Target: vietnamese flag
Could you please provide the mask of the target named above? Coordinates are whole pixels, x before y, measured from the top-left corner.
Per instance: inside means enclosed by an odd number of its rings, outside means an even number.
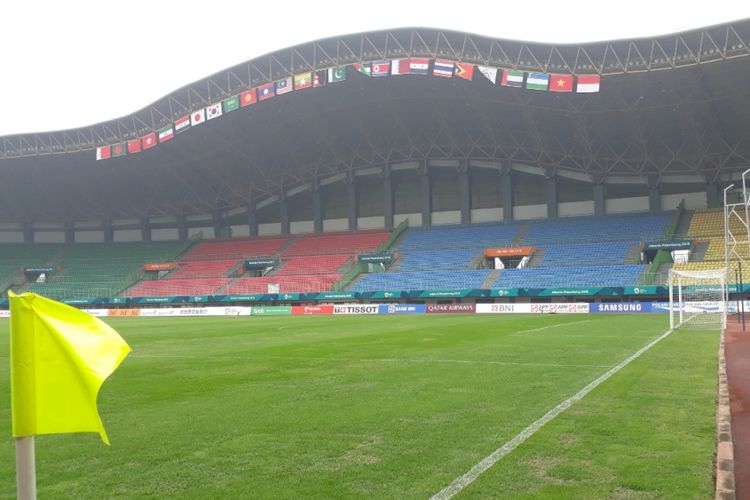
[[[550,77],[550,81],[548,90],[552,92],[573,92],[573,75],[569,75],[551,74]]]

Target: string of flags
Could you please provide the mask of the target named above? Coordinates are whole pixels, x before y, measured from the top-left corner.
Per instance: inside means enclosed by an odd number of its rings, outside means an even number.
[[[406,75],[428,75],[432,65],[432,76],[443,78],[459,78],[471,81],[477,76],[504,87],[521,88],[536,91],[571,93],[596,93],[600,91],[600,75],[594,74],[578,75],[529,72],[460,62],[444,59],[416,58],[383,60],[306,72],[287,77],[252,88],[179,118],[169,125],[138,138],[119,143],[104,145],[96,148],[96,160],[103,160],[142,152],[172,139],[176,135],[223,115],[271,98],[303,89],[321,87],[325,85],[345,81],[347,77],[347,68],[351,67],[356,72],[371,78]]]

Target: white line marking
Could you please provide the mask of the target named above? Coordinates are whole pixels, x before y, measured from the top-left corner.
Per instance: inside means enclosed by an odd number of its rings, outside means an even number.
[[[282,356],[262,356],[258,357],[248,356],[218,355],[170,355],[130,354],[129,359],[147,358],[162,359],[230,359],[253,360],[299,360],[345,362],[355,362],[410,363],[434,363],[480,365],[526,366],[571,368],[611,368],[613,365],[579,364],[539,363],[530,363],[506,361],[484,360],[437,359],[393,358],[356,358],[324,357]]]
[[[431,500],[449,500],[474,481],[483,473],[525,441],[547,423],[591,392],[595,388],[612,376],[659,342],[671,334],[674,330],[670,329],[600,376],[571,397],[560,403],[540,418],[524,429],[512,439],[504,444],[471,468],[470,470],[455,480],[449,485],[431,497]]]
[[[510,335],[512,336],[516,336],[527,333],[531,333],[544,330],[570,325],[585,323],[594,321],[590,319],[585,320],[570,322],[558,323],[537,328],[533,329],[525,330],[518,331]]]

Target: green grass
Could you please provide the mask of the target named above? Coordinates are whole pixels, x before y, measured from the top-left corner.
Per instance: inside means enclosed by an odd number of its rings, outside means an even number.
[[[36,441],[39,498],[427,498],[444,487],[535,420],[666,330],[665,316],[446,316],[124,319],[110,321],[134,350],[101,390],[99,405],[112,446],[105,447],[95,434],[39,436]],[[675,332],[543,428],[459,494],[461,498],[707,498],[712,496],[717,333]],[[14,444],[10,436],[7,321],[0,324],[0,497],[14,496]]]

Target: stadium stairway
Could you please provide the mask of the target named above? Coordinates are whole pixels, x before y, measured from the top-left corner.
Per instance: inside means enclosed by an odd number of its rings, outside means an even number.
[[[518,229],[515,237],[513,241],[512,246],[523,246],[528,234],[529,230],[531,227],[531,222],[521,223],[523,224],[518,225]]]
[[[709,247],[709,241],[695,241],[693,250],[690,257],[691,261],[703,261],[707,251]]]
[[[492,289],[493,285],[499,278],[502,272],[502,269],[493,269],[490,273],[485,279],[482,285],[482,289]]]
[[[641,263],[641,248],[640,243],[636,243],[629,248],[626,254],[624,261],[625,264],[637,264]]]
[[[689,228],[693,217],[693,211],[684,211],[681,216],[675,231],[675,238],[685,238],[688,233]]]
[[[539,267],[542,263],[545,254],[545,250],[542,248],[537,248],[534,254],[530,260],[527,267]]]

